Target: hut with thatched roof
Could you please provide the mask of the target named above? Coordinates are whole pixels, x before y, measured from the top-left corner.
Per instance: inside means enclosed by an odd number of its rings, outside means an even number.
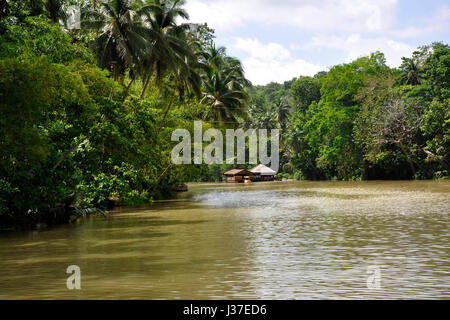
[[[275,180],[275,176],[277,172],[266,166],[262,164],[261,164],[249,170],[254,174],[254,181],[273,181]]]
[[[224,180],[228,183],[241,183],[248,182],[253,180],[254,174],[251,172],[247,170],[243,169],[234,169],[228,171],[224,173]]]

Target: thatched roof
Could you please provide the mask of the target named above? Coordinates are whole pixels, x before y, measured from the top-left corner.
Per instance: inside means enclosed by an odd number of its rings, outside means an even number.
[[[265,176],[272,176],[276,174],[277,172],[266,166],[262,164],[261,164],[250,170],[250,171],[256,174],[259,174]]]
[[[224,175],[228,175],[233,176],[237,175],[244,176],[251,176],[255,175],[251,172],[247,170],[243,169],[233,169],[224,173]]]

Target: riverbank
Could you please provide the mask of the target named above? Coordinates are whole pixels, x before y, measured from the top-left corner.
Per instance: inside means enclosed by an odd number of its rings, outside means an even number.
[[[70,205],[61,205],[55,208],[49,210],[38,219],[34,219],[26,220],[14,225],[8,225],[0,226],[0,232],[8,232],[34,230],[43,230],[57,226],[74,223],[92,215],[94,215],[105,218],[110,212],[114,212],[118,209],[126,210],[136,208],[146,208],[152,204],[144,204],[128,206],[120,204],[118,201],[110,201],[108,209],[104,210],[97,208],[83,208],[85,209],[75,208]],[[288,179],[285,181],[263,182],[257,182],[244,186],[249,188],[262,185],[265,189],[268,186],[276,188],[277,183],[303,183],[306,185],[310,184],[332,183],[336,183],[341,185],[345,185],[346,181],[298,181],[294,179]],[[208,183],[210,182],[198,183],[192,182],[190,183],[181,185],[177,189],[178,193],[173,193],[171,199],[177,199],[180,193],[188,192],[190,186],[194,187],[201,185],[210,185],[226,187],[230,185],[226,183]],[[404,182],[417,183],[436,183],[449,182],[448,178],[438,180],[426,180],[404,181],[388,181],[378,180],[353,182],[369,185],[373,183],[400,183]]]

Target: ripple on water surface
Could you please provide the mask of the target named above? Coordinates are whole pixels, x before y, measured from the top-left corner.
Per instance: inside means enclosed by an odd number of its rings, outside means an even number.
[[[121,299],[219,299],[223,298],[258,299],[383,298],[387,299],[450,298],[449,228],[450,182],[406,182],[301,182],[257,183],[250,185],[192,184],[189,191],[172,200],[159,202],[149,208],[131,209],[115,212],[110,220],[93,219],[79,225],[65,226],[40,232],[0,234],[0,298]],[[77,292],[66,290],[66,267],[73,264],[79,265],[82,271],[82,290]],[[368,289],[367,280],[374,268],[380,272],[380,288]]]

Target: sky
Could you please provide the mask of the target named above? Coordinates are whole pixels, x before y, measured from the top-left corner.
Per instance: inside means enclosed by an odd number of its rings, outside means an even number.
[[[439,41],[450,44],[450,0],[262,0],[187,0],[185,7],[190,16],[190,23],[206,23],[215,30],[216,45],[226,47],[228,55],[239,58],[243,63],[247,78],[255,85],[263,85],[273,81],[280,83],[302,75],[311,76],[320,71],[328,70],[334,65],[348,62],[375,51],[380,51],[385,54],[388,66],[399,67],[402,57],[409,57],[417,47]]]

